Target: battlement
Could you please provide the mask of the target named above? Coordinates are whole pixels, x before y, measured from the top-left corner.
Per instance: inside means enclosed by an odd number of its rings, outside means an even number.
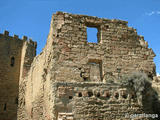
[[[4,33],[0,33],[0,35],[4,37],[4,38],[9,37],[10,39],[8,40],[12,40],[12,39],[16,40],[20,40],[24,42],[26,41],[27,43],[35,47],[36,49],[37,45],[37,42],[32,40],[33,39],[26,37],[28,36],[24,36],[21,38],[18,37],[20,36],[13,34],[15,35],[11,36],[9,35],[9,31],[6,31],[5,29]]]
[[[0,34],[0,57],[1,55],[0,64],[1,62],[0,71],[0,89],[1,87],[0,94],[0,105],[2,109],[0,109],[0,120],[3,119],[8,119],[17,120],[17,113],[18,101],[19,85],[20,79],[19,77],[26,74],[30,67],[34,57],[35,57],[36,53],[37,42],[32,41],[32,39],[31,39],[26,36],[24,36],[21,38],[20,39],[18,35],[12,35],[14,36],[9,35],[9,31],[4,31],[4,33],[2,34]],[[2,106],[4,106],[4,110],[3,108]],[[7,87],[8,85],[9,87],[9,88]]]

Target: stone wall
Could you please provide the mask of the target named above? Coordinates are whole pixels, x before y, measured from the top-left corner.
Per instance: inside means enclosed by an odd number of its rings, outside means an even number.
[[[28,42],[25,36],[21,40],[17,35],[11,36],[9,36],[9,32],[5,30],[4,34],[0,34],[0,74],[0,89],[1,87],[0,94],[0,120],[17,120],[17,109],[18,103],[19,83],[20,71],[22,56],[22,48],[25,47],[25,43],[27,43]],[[34,49],[37,49],[33,47],[31,47]],[[33,58],[35,55],[34,53],[34,55]]]
[[[18,117],[19,120],[57,120],[66,119],[70,120],[74,119],[79,120],[81,117],[86,120],[94,120],[111,119],[119,119],[120,117],[124,117],[124,110],[130,113],[134,113],[138,112],[143,113],[140,106],[138,106],[137,102],[131,99],[128,94],[127,98],[122,98],[122,92],[124,88],[122,88],[118,85],[114,84],[107,84],[111,81],[117,82],[122,74],[127,74],[134,71],[142,71],[148,74],[148,76],[152,78],[155,74],[155,65],[153,61],[155,54],[148,46],[147,42],[145,42],[143,37],[138,35],[135,29],[128,27],[126,21],[116,20],[112,20],[82,15],[74,15],[66,13],[58,12],[53,14],[46,46],[40,54],[35,57],[31,66],[25,77],[21,77],[21,80],[19,93],[21,106],[19,106]],[[91,43],[87,42],[87,35],[86,28],[88,27],[93,27],[98,29],[98,43]],[[81,97],[77,96],[78,92],[81,92]],[[109,94],[109,100],[106,94]],[[118,95],[118,98],[114,97]]]
[[[138,36],[136,30],[127,26],[127,22],[118,20],[114,20],[102,19],[95,17],[86,16],[82,15],[73,15],[65,13],[57,12],[59,13],[53,15],[52,21],[53,23],[51,27],[52,33],[53,43],[52,43],[54,51],[57,55],[57,59],[56,70],[56,77],[55,81],[73,81],[77,82],[88,81],[106,82],[106,78],[109,73],[113,73],[111,74],[116,78],[119,74],[123,74],[135,71],[143,71],[147,73],[152,78],[155,74],[155,66],[153,62],[153,58],[155,55],[152,50],[148,48],[148,44],[144,40],[143,36]],[[86,28],[88,27],[93,27],[98,29],[98,43],[87,43],[87,35]],[[90,72],[94,67],[93,64],[97,64],[100,65],[99,71],[102,73],[97,76],[93,76],[94,73]],[[91,78],[96,77],[96,81]],[[52,41],[48,39],[48,43]],[[82,76],[79,76],[80,72]]]
[[[58,82],[53,85],[55,91],[53,92],[57,91],[54,99],[56,103],[54,107],[56,111],[56,118],[60,118],[58,117],[63,115],[60,115],[63,113],[70,114],[68,115],[76,120],[82,120],[80,119],[87,120],[104,120],[129,119],[128,117],[127,119],[127,114],[139,114],[143,113],[142,107],[137,104],[137,100],[134,94],[129,93],[126,89],[127,88],[122,88],[120,85],[112,83],[113,84],[109,84],[89,83],[74,83]]]
[[[18,110],[17,108],[19,114],[19,111],[21,113],[23,113],[19,115],[18,113],[18,119],[23,118],[27,118],[26,112],[22,110],[24,103],[25,105],[25,101],[26,102],[24,98],[25,94],[25,91],[26,81],[24,81],[25,77],[27,76],[29,71],[34,58],[36,55],[36,51],[37,43],[30,40],[31,41],[26,41],[24,44],[23,48],[22,49],[21,64],[20,72],[19,85],[19,91],[22,91],[20,92],[19,93],[19,99]]]
[[[152,82],[152,86],[158,94],[159,96],[158,95],[159,102],[160,100],[160,76],[155,76]]]

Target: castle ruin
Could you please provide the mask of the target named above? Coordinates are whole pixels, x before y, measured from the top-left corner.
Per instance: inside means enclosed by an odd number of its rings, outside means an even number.
[[[134,114],[139,114],[144,113],[143,109],[137,102],[136,98],[123,87],[118,84],[119,76],[130,73],[134,71],[141,71],[146,73],[151,78],[156,77],[155,66],[153,59],[155,55],[151,48],[148,48],[148,44],[143,37],[138,35],[135,29],[128,27],[126,21],[118,20],[113,20],[83,15],[76,15],[60,12],[55,13],[57,14],[53,14],[51,22],[50,29],[46,45],[41,53],[36,56],[36,48],[37,44],[31,40],[28,41],[25,35],[22,40],[16,35],[12,37],[7,31],[0,35],[0,84],[0,120],[111,120],[130,119],[125,117],[125,113]],[[93,43],[87,42],[87,27],[92,27],[98,29],[97,37],[98,43]],[[146,120],[148,118],[140,118]],[[115,81],[112,83],[109,81]]]

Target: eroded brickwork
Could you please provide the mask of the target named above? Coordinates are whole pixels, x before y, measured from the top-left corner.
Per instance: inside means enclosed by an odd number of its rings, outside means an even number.
[[[20,69],[22,62],[22,53],[25,52],[21,50],[27,45],[24,44],[28,44],[30,45],[32,49],[29,48],[33,53],[36,49],[34,46],[34,45],[27,41],[27,37],[24,36],[23,39],[18,38],[17,34],[12,37],[13,36],[9,36],[9,32],[5,30],[4,34],[0,34],[0,76],[0,120],[17,120],[17,115],[19,90],[19,85]],[[35,55],[35,53],[32,54],[34,55],[29,54],[30,57],[29,57],[24,58],[32,61]],[[26,64],[24,63],[23,65],[28,65]],[[30,59],[31,57],[32,59]],[[31,64],[27,64],[29,65]],[[33,50],[34,48],[34,51]]]
[[[127,27],[127,22],[118,20],[114,20],[102,19],[94,17],[90,17],[81,15],[73,15],[60,13],[56,13],[58,14],[53,15],[53,22],[51,30],[53,29],[52,35],[54,48],[58,55],[57,56],[59,57],[57,62],[62,65],[57,64],[59,71],[56,75],[57,81],[63,81],[65,77],[65,81],[83,81],[83,79],[87,79],[91,81],[94,80],[91,72],[90,74],[88,70],[92,70],[93,67],[90,69],[90,63],[101,63],[101,77],[97,76],[97,81],[101,81],[101,82],[106,80],[105,78],[108,73],[112,73],[114,76],[118,76],[119,72],[122,74],[137,70],[141,71],[145,71],[147,73],[152,75],[155,74],[155,69],[153,61],[154,54],[152,50],[148,49],[148,45],[144,40],[142,36],[138,36],[135,29]],[[87,43],[87,34],[86,30],[87,26],[90,27],[94,27],[98,29],[98,35],[99,43],[95,44],[96,43]],[[73,66],[76,66],[82,70],[75,70]],[[82,73],[82,77],[79,76],[79,72]],[[60,49],[56,49],[57,46]]]
[[[109,84],[89,83],[67,83],[57,82],[59,83],[55,83],[54,87],[56,87],[56,91],[57,91],[55,99],[56,104],[54,106],[57,113],[56,114],[58,119],[59,114],[64,113],[70,113],[70,115],[72,115],[74,119],[79,120],[83,119],[84,120],[108,120],[125,119],[126,113],[131,114],[138,114],[143,113],[143,112],[140,106],[138,105],[134,94],[130,94],[125,88],[123,88],[116,84]]]
[[[19,102],[22,103],[19,107],[18,116],[18,120],[65,120],[63,119],[72,120],[72,119],[79,120],[102,120],[121,119],[125,119],[124,113],[128,112],[129,114],[134,113],[143,113],[141,106],[138,105],[137,101],[132,94],[129,93],[117,83],[122,74],[127,74],[136,71],[144,71],[151,79],[155,74],[155,66],[153,59],[155,55],[152,50],[153,49],[148,48],[148,44],[143,37],[138,35],[135,29],[128,27],[126,21],[105,19],[81,15],[74,15],[62,12],[58,12],[53,14],[46,46],[40,54],[34,58],[33,62],[26,76],[20,78],[20,89],[19,93],[20,97]],[[98,36],[98,43],[87,43],[87,35],[86,28],[88,27],[93,27],[98,29],[97,38]],[[110,81],[114,81],[114,84],[109,84]]]

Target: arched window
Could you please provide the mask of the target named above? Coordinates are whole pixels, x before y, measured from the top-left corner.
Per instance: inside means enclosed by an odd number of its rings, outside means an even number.
[[[10,64],[12,68],[14,66],[15,62],[15,58],[13,57],[11,57],[11,64]]]
[[[82,93],[80,91],[78,94],[78,97],[82,97]]]
[[[93,94],[90,90],[88,93],[88,97],[92,97],[93,95]]]

